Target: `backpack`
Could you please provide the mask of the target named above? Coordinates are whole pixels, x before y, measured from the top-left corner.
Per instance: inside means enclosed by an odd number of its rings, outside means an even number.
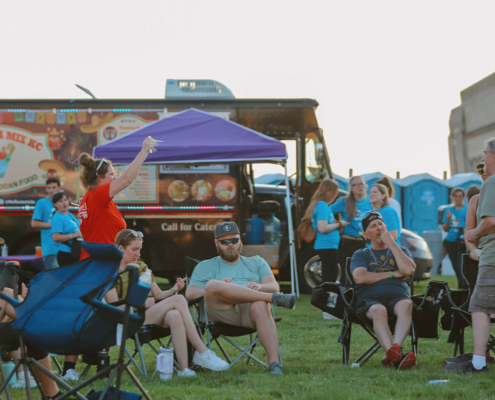
[[[301,242],[307,243],[308,244],[313,242],[316,238],[316,228],[314,231],[312,227],[311,221],[306,218],[302,218],[300,223],[297,229],[298,239],[298,248],[301,248],[302,244]]]

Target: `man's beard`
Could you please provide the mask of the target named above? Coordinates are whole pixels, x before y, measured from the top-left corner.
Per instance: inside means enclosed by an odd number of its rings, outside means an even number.
[[[238,249],[234,248],[232,251],[224,250],[220,247],[220,244],[217,244],[217,252],[220,257],[224,260],[228,262],[233,262],[238,260],[242,252],[242,248],[243,248],[242,242],[241,241]]]

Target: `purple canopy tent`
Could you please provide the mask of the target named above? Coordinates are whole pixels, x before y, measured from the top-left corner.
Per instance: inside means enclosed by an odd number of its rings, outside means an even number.
[[[154,139],[164,141],[156,146],[158,151],[149,155],[145,164],[202,163],[213,163],[266,162],[283,164],[287,157],[285,145],[279,141],[238,124],[208,113],[194,109],[189,109],[164,119],[156,121],[109,142],[95,147],[92,155],[97,158],[107,157],[115,164],[132,163],[146,137],[150,136]]]
[[[163,141],[156,144],[157,151],[148,155],[145,164],[206,164],[265,163],[275,163],[284,165],[286,178],[286,205],[288,221],[291,268],[292,292],[299,294],[293,225],[291,211],[289,186],[286,161],[287,155],[285,145],[279,141],[233,122],[197,109],[189,109],[164,119],[159,120],[104,144],[93,147],[93,158],[108,158],[115,164],[126,164],[132,162],[141,148],[143,141],[149,136],[156,140]]]

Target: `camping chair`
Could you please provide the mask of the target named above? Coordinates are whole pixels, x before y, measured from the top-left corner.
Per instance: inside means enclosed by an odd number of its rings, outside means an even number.
[[[363,354],[359,356],[351,366],[354,367],[360,367],[370,359],[381,347],[373,330],[372,323],[367,318],[363,318],[357,311],[357,297],[355,293],[356,284],[350,269],[351,259],[347,257],[345,271],[349,288],[345,292],[340,284],[332,283],[325,283],[321,286],[330,292],[334,293],[339,297],[342,302],[344,307],[342,328],[337,342],[343,346],[343,364],[348,365],[349,361],[351,340],[352,324],[360,325],[372,338],[374,342]],[[417,338],[415,329],[414,318],[413,319],[410,332],[412,345],[412,350],[416,355],[417,351]],[[389,326],[393,334],[396,320],[395,317],[389,316]],[[408,283],[412,285],[413,275]]]
[[[150,288],[139,284],[138,265],[128,264],[125,272],[129,273],[129,289],[125,299],[113,304],[107,304],[104,299],[105,293],[116,285],[119,278],[119,270],[122,253],[115,245],[90,243],[83,243],[83,248],[90,254],[90,258],[65,267],[40,273],[31,282],[31,288],[24,302],[20,303],[11,297],[0,294],[1,298],[7,301],[15,307],[17,318],[13,325],[22,337],[41,350],[62,355],[93,353],[121,342],[118,361],[101,370],[87,380],[72,388],[65,382],[48,371],[35,360],[27,357],[21,345],[22,361],[27,366],[26,371],[34,366],[68,391],[58,399],[63,400],[74,394],[79,400],[104,398],[110,390],[115,399],[130,393],[120,390],[122,374],[126,371],[146,399],[151,399],[141,384],[124,362],[125,340],[136,333],[143,321],[144,304]],[[107,374],[111,375],[103,391],[85,397],[78,392],[100,377]],[[8,376],[0,388],[0,394],[7,386]],[[132,306],[138,308],[139,314],[130,313]],[[117,387],[109,388],[115,378]],[[46,396],[38,383],[44,400]],[[27,385],[28,399],[32,399]],[[52,323],[46,324],[47,319]],[[119,308],[123,304],[125,309]]]
[[[470,258],[468,254],[462,254],[462,260],[461,273],[468,285],[468,289],[456,289],[458,290],[449,289],[446,282],[442,282],[437,284],[446,294],[442,301],[442,307],[444,308],[446,315],[451,317],[447,321],[447,325],[450,321],[450,333],[448,339],[448,343],[454,343],[454,357],[456,357],[458,350],[460,355],[464,354],[464,334],[465,328],[472,325],[471,313],[469,311],[469,303],[475,287],[478,275],[478,262]],[[495,336],[491,334],[491,338],[487,345],[487,351],[491,349],[495,351]],[[491,323],[495,322],[495,318],[491,318]]]
[[[206,333],[207,340],[205,344],[211,350],[212,340],[216,343],[230,365],[229,368],[236,364],[243,356],[247,356],[246,366],[251,359],[267,369],[268,367],[266,364],[253,355],[253,351],[259,340],[256,330],[250,328],[237,326],[217,321],[209,321],[208,319],[204,297],[201,297],[187,303],[192,311],[194,321],[195,321],[200,337],[204,340],[203,334]],[[195,268],[200,261],[186,256],[184,260],[186,275],[188,277],[187,284],[189,284],[192,274]],[[241,353],[232,361],[219,340],[219,337],[238,350]],[[230,338],[234,337],[240,337],[249,335],[249,344],[244,349]],[[271,307],[272,315],[276,323],[280,322],[282,318],[275,318],[273,306]],[[282,358],[279,343],[278,345],[280,362],[282,363]]]

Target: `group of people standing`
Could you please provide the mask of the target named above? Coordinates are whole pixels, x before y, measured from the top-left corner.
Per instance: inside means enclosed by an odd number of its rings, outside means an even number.
[[[369,197],[366,192],[367,185],[362,176],[354,176],[349,179],[349,191],[347,195],[336,200],[339,194],[339,185],[334,179],[326,179],[320,183],[310,202],[305,214],[306,219],[311,222],[313,228],[316,232],[316,239],[314,243],[314,252],[320,256],[322,267],[322,282],[335,282],[339,277],[339,269],[341,283],[345,285],[346,281],[345,271],[346,259],[351,257],[357,250],[365,248],[367,244],[363,236],[362,220],[364,215],[371,211],[379,211],[385,224],[395,240],[400,244],[401,224],[401,212],[400,205],[393,197],[394,189],[389,177],[383,177],[370,187]],[[325,319],[331,317],[324,314]]]

